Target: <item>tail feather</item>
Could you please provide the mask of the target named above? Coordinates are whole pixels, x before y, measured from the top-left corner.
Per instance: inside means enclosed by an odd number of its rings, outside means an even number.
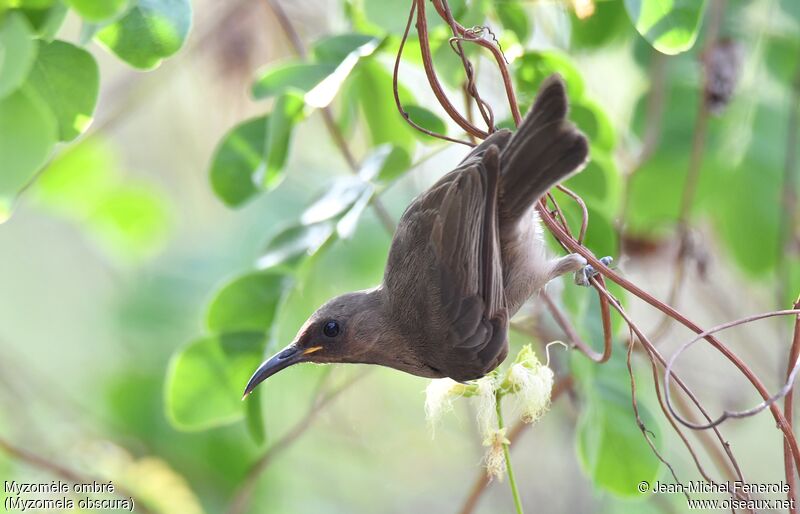
[[[558,75],[552,75],[542,84],[533,107],[511,139],[501,155],[502,169],[500,214],[504,220],[513,221],[524,215],[532,205],[551,188],[575,172],[587,161],[588,145],[586,138],[566,119],[568,107],[564,83]]]

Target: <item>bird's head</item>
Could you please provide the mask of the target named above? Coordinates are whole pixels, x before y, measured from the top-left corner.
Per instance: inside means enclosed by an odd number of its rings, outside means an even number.
[[[262,363],[252,376],[244,391],[246,397],[256,386],[272,375],[292,365],[303,362],[329,363],[352,362],[369,362],[367,356],[380,338],[381,314],[381,291],[374,289],[344,294],[329,301],[316,310],[299,330],[293,342],[269,359]]]

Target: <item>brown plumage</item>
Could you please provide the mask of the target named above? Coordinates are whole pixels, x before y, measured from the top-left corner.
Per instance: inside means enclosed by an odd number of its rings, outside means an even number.
[[[531,295],[555,277],[585,266],[583,258],[575,254],[552,260],[546,258],[535,204],[550,188],[581,168],[588,157],[587,139],[566,120],[567,100],[564,83],[555,75],[544,81],[533,107],[515,133],[500,129],[471,151],[461,164],[416,198],[404,212],[393,239],[382,284],[376,288],[342,295],[321,306],[300,330],[294,343],[258,368],[247,387],[246,394],[267,377],[296,362],[341,362],[379,364],[424,377],[449,377],[461,381],[478,378],[497,367],[506,358],[508,321]]]

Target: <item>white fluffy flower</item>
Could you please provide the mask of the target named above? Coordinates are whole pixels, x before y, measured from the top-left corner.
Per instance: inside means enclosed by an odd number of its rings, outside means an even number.
[[[522,420],[527,423],[531,423],[539,419],[549,408],[554,379],[554,375],[551,369],[541,364],[532,369],[520,364],[514,364],[509,371],[509,382],[516,388],[520,404]]]
[[[499,429],[495,428],[486,434],[483,443],[488,449],[485,458],[485,465],[487,473],[490,479],[495,478],[502,481],[504,474],[506,461],[505,460],[505,451],[504,446],[511,443],[506,437],[506,428]]]
[[[433,427],[436,424],[444,413],[453,410],[453,398],[463,395],[463,385],[449,378],[431,380],[426,389],[426,394],[425,409],[426,417]]]

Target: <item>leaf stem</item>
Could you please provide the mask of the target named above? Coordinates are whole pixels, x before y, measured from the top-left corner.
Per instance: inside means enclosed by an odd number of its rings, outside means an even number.
[[[509,444],[507,443],[502,443],[508,477],[517,514],[523,514],[522,504],[516,482],[510,457]],[[498,429],[503,430],[504,426],[501,404],[502,392],[498,389],[495,394],[496,396],[496,409],[498,424]]]

